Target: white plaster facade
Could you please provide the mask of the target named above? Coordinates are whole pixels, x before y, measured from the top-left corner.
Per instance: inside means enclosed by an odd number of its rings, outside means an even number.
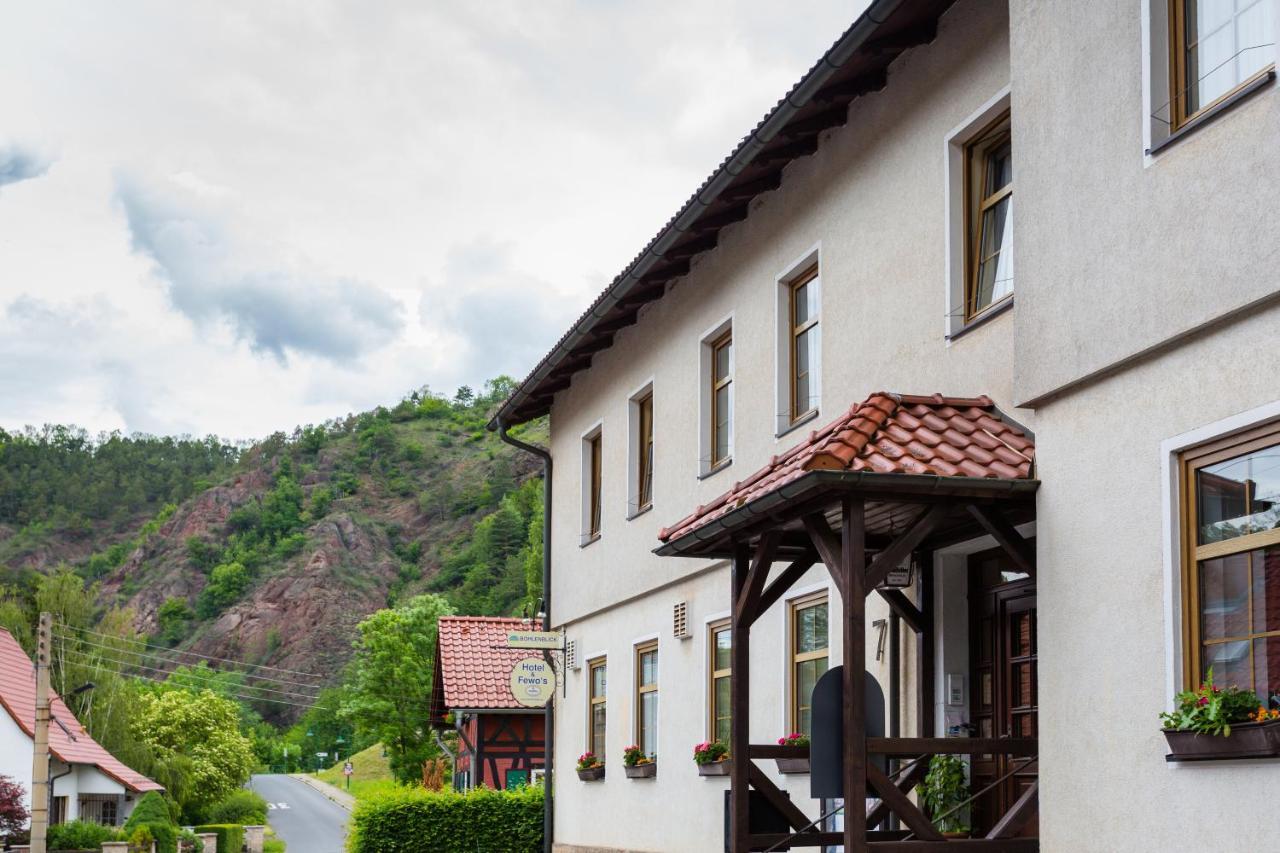
[[[722,232],[717,246],[556,396],[550,415],[554,479],[552,620],[575,645],[577,662],[556,702],[555,841],[566,848],[697,852],[722,849],[726,779],[700,779],[689,753],[707,734],[708,622],[728,614],[728,566],[653,555],[657,534],[874,390],[986,396],[1036,434],[1038,493],[1036,523],[1040,633],[1041,850],[1071,853],[1196,849],[1272,849],[1280,836],[1280,812],[1274,808],[1275,762],[1169,766],[1157,719],[1180,681],[1177,589],[1169,458],[1188,441],[1280,414],[1277,199],[1280,104],[1274,85],[1153,157],[1146,154],[1151,0],[1034,4],[961,0],[941,18],[936,40],[893,63],[886,89],[855,101],[847,126],[825,133],[817,154],[788,166],[780,189],[753,202],[749,219]],[[1000,316],[949,341],[955,263],[954,142],[1001,101],[1012,103],[1015,161],[1016,304]],[[813,253],[821,255],[821,409],[813,422],[777,437],[778,280]],[[753,630],[751,742],[769,742],[785,732],[787,699],[786,607],[774,607]],[[704,478],[703,341],[729,321],[734,339],[733,463]],[[937,554],[936,731],[947,725],[945,673],[968,667],[966,593],[944,570],[991,543],[978,540]],[[654,780],[630,780],[621,773],[621,752],[634,739],[633,648],[654,635],[659,639],[659,770]],[[629,400],[651,382],[656,427],[653,509],[632,517]],[[580,783],[572,768],[587,739],[587,660],[608,657],[606,779]],[[603,438],[603,516],[599,538],[583,546],[583,439],[598,427]],[[914,732],[913,635],[904,630],[902,727]],[[808,779],[771,775],[809,814]],[[690,638],[672,636],[672,607],[687,603]],[[878,643],[871,624],[888,610],[876,599],[868,601],[868,650]],[[796,588],[795,595],[829,583],[818,566]],[[885,682],[888,673],[869,653],[868,670]],[[831,595],[831,625],[839,624],[839,596]]]

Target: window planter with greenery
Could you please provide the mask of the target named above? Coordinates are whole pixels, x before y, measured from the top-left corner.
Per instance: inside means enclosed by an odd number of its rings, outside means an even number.
[[[696,744],[693,751],[693,758],[700,776],[729,776],[731,765],[731,759],[728,748],[723,742],[717,740]]]
[[[959,755],[937,755],[930,760],[929,769],[923,783],[917,787],[917,794],[938,831],[948,838],[963,838],[969,835],[970,829],[964,820],[964,807],[971,795],[966,775],[965,761]]]
[[[656,776],[656,756],[646,756],[638,746],[633,745],[624,749],[623,761],[625,774],[629,778],[651,778]]]
[[[1172,761],[1280,757],[1280,711],[1260,705],[1255,692],[1231,686],[1224,688],[1215,686],[1211,667],[1202,685],[1195,690],[1178,693],[1175,710],[1160,714],[1170,752],[1166,759]]]
[[[589,751],[578,757],[576,769],[579,779],[583,781],[597,781],[604,778],[605,772],[605,764],[593,753]]]
[[[795,774],[806,774],[810,772],[810,759],[807,755],[803,757],[779,758],[775,759],[777,767],[779,773],[788,775]],[[810,738],[802,733],[792,733],[778,739],[778,745],[782,746],[808,749],[810,745]]]

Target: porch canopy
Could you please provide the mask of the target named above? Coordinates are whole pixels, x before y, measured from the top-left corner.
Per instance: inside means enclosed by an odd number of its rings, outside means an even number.
[[[842,844],[845,851],[934,851],[950,843],[906,796],[922,779],[933,754],[1003,754],[1035,761],[1035,739],[931,738],[933,677],[930,571],[921,572],[919,601],[913,602],[902,590],[883,587],[888,573],[912,558],[929,569],[936,548],[990,534],[1019,570],[1034,575],[1034,548],[1015,528],[1034,519],[1034,440],[1030,432],[1001,413],[988,397],[919,396],[878,391],[719,496],[661,532],[657,555],[732,559],[731,778],[731,848],[732,852]],[[806,816],[754,763],[755,759],[805,756],[806,748],[749,743],[750,639],[752,624],[818,562],[826,566],[844,604],[841,632],[843,666],[843,788],[848,804],[877,798],[874,808],[846,808],[843,832],[823,831],[820,816]],[[887,600],[892,612],[917,634],[918,737],[866,738],[865,695],[865,598],[874,592]],[[1013,838],[1036,812],[1036,785],[1031,786],[983,838],[953,842],[975,851],[1038,851],[1036,838]],[[787,834],[752,831],[751,803],[768,802],[792,827]],[[900,766],[892,776],[867,761],[867,754],[887,756]]]

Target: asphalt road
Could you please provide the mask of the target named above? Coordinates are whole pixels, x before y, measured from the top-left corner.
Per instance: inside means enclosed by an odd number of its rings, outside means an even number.
[[[286,842],[289,853],[343,853],[349,812],[309,786],[285,775],[254,775],[250,786],[268,801],[268,821],[278,836]]]

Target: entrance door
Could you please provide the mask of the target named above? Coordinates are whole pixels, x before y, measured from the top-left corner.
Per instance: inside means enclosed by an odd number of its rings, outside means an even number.
[[[979,738],[1034,738],[1038,736],[1038,659],[1035,579],[1015,569],[1002,550],[973,555],[970,559],[971,719]],[[1028,771],[1020,769],[1026,760],[1002,755],[974,755],[971,770],[971,790],[977,793],[1012,772],[1011,776],[974,802],[971,817],[975,834],[985,834],[1037,778],[1033,763]],[[1036,820],[1029,821],[1020,836],[1035,836],[1038,832]]]

